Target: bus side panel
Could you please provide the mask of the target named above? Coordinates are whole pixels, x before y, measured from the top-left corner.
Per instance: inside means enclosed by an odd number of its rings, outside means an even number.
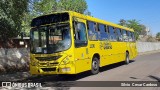
[[[91,58],[88,57],[88,54],[86,54],[87,47],[83,48],[75,48],[74,57],[75,55],[75,62],[76,66],[75,64],[76,68],[76,73],[78,73],[92,69],[91,68]]]
[[[133,60],[137,55],[136,43],[134,42],[127,42],[127,48],[129,49],[127,49],[129,52],[130,58],[129,56],[130,60]]]
[[[126,42],[118,42],[116,46],[117,46],[117,50],[119,51],[117,51],[119,55],[119,58],[117,58],[118,60],[118,62],[124,61],[126,57],[125,58],[126,54],[127,47],[126,46]]]
[[[104,66],[111,64],[113,60],[111,54],[111,50],[112,52],[111,46],[105,46],[107,45],[111,42],[106,41],[108,42],[104,41],[100,41],[100,65],[101,67]]]
[[[95,57],[98,53],[100,62],[100,67],[110,64],[112,62],[111,57],[109,54],[111,50],[112,49],[106,49],[105,44],[107,42],[103,41],[90,41],[89,48],[90,46],[89,51],[89,58],[91,58],[91,62],[92,62],[92,58],[93,58],[95,54]]]
[[[111,50],[112,55],[112,59],[113,59],[112,63],[117,63],[125,60],[125,56],[126,50],[127,49],[126,46],[126,42],[113,42],[111,43],[112,45],[112,52]]]
[[[137,51],[136,44],[135,42],[131,42],[132,45],[131,50],[132,48],[133,57],[130,59],[134,59],[137,55]]]

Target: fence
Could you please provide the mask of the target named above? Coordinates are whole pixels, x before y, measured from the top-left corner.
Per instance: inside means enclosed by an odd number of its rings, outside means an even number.
[[[137,49],[139,53],[141,53],[151,51],[160,50],[160,42],[137,42]]]

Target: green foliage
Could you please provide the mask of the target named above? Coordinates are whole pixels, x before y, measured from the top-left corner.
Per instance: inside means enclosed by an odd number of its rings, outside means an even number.
[[[58,6],[60,10],[68,10],[75,11],[80,13],[84,13],[87,8],[87,4],[85,0],[59,0],[58,5],[60,6]]]
[[[31,13],[34,14],[36,14],[38,16],[44,14],[48,14],[52,12],[53,10],[57,8],[57,2],[56,1],[58,0],[39,0],[31,2],[33,3],[32,6],[33,4],[33,9]]]
[[[146,36],[149,31],[147,31],[147,27],[144,25],[140,25],[142,29],[140,33],[142,35]]]
[[[135,30],[135,34],[136,40],[138,39],[139,35],[142,30],[142,28],[140,24],[137,20],[133,19],[135,20],[128,20],[127,27],[131,28]]]
[[[75,11],[80,13],[84,13],[85,12],[87,8],[87,4],[85,0],[36,0],[38,1],[34,1],[33,4],[35,6],[33,6],[35,10],[38,15],[41,14],[39,15],[43,14],[47,14],[57,11]]]
[[[25,15],[23,19],[22,26],[22,31],[24,31],[28,34],[26,35],[29,35],[30,25],[32,19],[38,16],[46,14],[49,14],[53,12],[68,11],[74,11],[88,15],[92,15],[91,14],[87,9],[88,5],[87,7],[87,4],[85,0],[30,0],[29,5],[29,12],[25,13],[24,15]]]
[[[0,3],[0,29],[1,27],[0,34],[0,40],[5,40],[9,38],[15,37],[16,36],[20,33],[21,29],[21,25],[23,16],[24,16],[24,12],[28,11],[27,10],[28,0],[1,0]]]
[[[121,19],[119,25],[125,26],[129,28],[134,29],[135,33],[136,41],[138,39],[140,34],[142,31],[144,27],[144,25],[142,25],[139,23],[140,22],[134,19],[132,20],[127,20],[127,21],[123,19]]]
[[[120,22],[119,25],[124,26],[126,26],[126,20],[122,19],[118,22]]]
[[[160,39],[160,33],[159,31],[156,35],[156,38]]]

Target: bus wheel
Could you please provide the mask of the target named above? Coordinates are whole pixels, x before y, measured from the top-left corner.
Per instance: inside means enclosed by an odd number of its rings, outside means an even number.
[[[129,54],[130,53],[126,52],[126,57],[125,64],[129,64]]]
[[[99,73],[99,59],[96,57],[94,57],[92,61],[92,64],[91,73],[94,75]]]

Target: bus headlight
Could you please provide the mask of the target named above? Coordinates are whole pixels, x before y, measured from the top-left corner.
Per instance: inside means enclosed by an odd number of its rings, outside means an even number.
[[[65,67],[67,68],[62,68],[62,72],[68,72],[72,70],[68,67],[69,68]]]

